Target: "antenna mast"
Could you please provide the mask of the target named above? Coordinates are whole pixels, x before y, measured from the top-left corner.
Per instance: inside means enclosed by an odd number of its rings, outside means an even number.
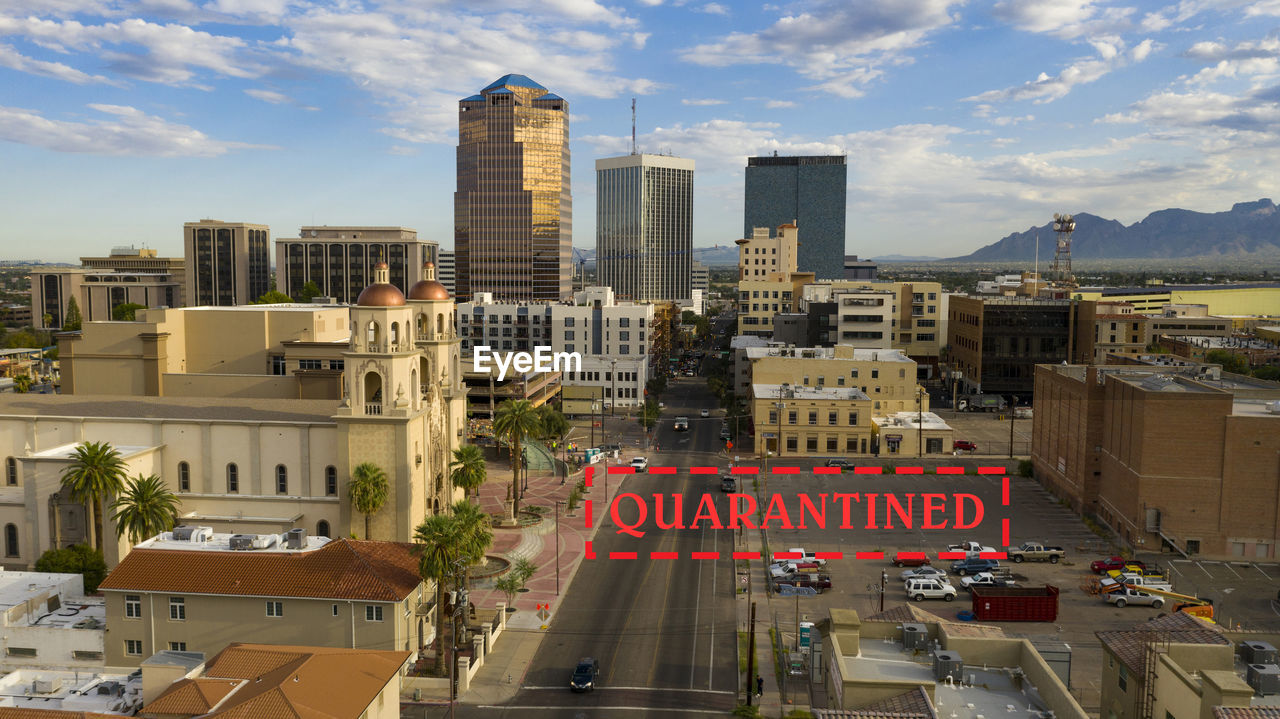
[[[638,154],[637,152],[636,139],[636,100],[633,96],[631,100],[631,154],[634,155]]]

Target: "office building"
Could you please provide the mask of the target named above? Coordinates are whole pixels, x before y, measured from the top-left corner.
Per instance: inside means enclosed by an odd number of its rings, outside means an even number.
[[[666,355],[656,349],[662,346],[666,328],[655,320],[656,304],[617,301],[609,287],[590,287],[576,294],[572,302],[540,303],[503,303],[482,292],[474,301],[457,304],[457,319],[464,365],[472,366],[475,347],[488,345],[493,352],[530,351],[545,346],[555,353],[581,353],[582,369],[562,372],[563,387],[594,387],[597,401],[602,402],[606,411],[637,407],[643,403],[645,386],[654,368],[665,362]],[[568,414],[589,414],[589,406],[566,400],[564,411]],[[487,407],[487,399],[473,396],[473,402]]]
[[[194,306],[231,306],[251,303],[270,289],[270,269],[269,226],[204,219],[197,222],[184,223],[184,248],[187,304]]]
[[[869,260],[859,260],[858,255],[845,255],[844,262],[843,280],[875,281],[878,276],[878,266],[876,262]]]
[[[954,296],[949,298],[948,327],[952,369],[959,372],[957,392],[1011,395],[1024,402],[1031,396],[1035,380],[1035,368],[1037,364],[1066,362],[1072,357],[1074,310],[1071,300],[1039,299],[1012,297],[989,298]]]
[[[701,262],[694,260],[691,264],[691,291],[703,291],[704,298],[709,291],[709,270],[708,266]]]
[[[841,278],[845,251],[847,165],[845,156],[779,156],[749,157],[746,172],[743,234],[748,237],[756,227],[776,228],[784,224],[797,224],[805,236],[798,257],[799,271],[815,273],[819,279],[836,279]]]
[[[146,308],[181,307],[183,299],[183,276],[169,273],[73,269],[32,272],[32,319],[42,329],[59,330],[65,323],[71,298],[75,298],[83,322],[114,320],[114,308],[127,304],[134,304]]]
[[[456,296],[456,257],[455,252],[448,250],[441,250],[437,252],[436,269],[436,276],[438,281],[444,286],[451,296]]]
[[[434,582],[426,586],[418,571],[419,561],[410,543],[307,536],[306,529],[290,534],[235,535],[213,532],[211,527],[188,525],[143,541],[119,562],[99,587],[105,599],[110,638],[106,646],[106,666],[136,666],[159,650],[172,650],[215,654],[232,642],[247,637],[274,644],[288,644],[302,637],[315,646],[341,648],[380,647],[418,652],[433,636]]]
[[[694,161],[664,155],[633,154],[596,160],[597,224],[596,252],[598,285],[611,287],[619,297],[635,301],[686,300],[691,298]]]
[[[113,247],[108,256],[80,257],[82,268],[89,270],[103,270],[121,272],[141,272],[173,275],[182,278],[185,272],[185,257],[160,257],[155,249],[126,246]]]
[[[1082,287],[1072,291],[1071,297],[1075,299],[1121,301],[1132,303],[1137,312],[1157,314],[1167,305],[1206,305],[1207,314],[1221,316],[1242,316],[1266,314],[1274,315],[1280,304],[1280,282],[1262,282],[1227,284],[1183,285],[1166,285],[1156,281],[1144,287]]]
[[[362,290],[373,283],[374,268],[380,263],[388,264],[390,283],[406,293],[410,287],[424,278],[423,269],[427,262],[436,263],[438,247],[436,242],[418,239],[416,230],[404,227],[354,226],[302,226],[297,239],[276,240],[276,286],[278,290],[297,299],[308,282],[313,282],[319,290],[319,296],[331,298],[339,303],[354,303]]]
[[[62,490],[61,474],[82,442],[106,442],[120,450],[127,476],[157,474],[178,498],[181,519],[229,533],[278,534],[300,527],[320,536],[366,536],[365,517],[351,507],[348,491],[352,468],[369,461],[385,471],[390,488],[386,506],[368,518],[371,538],[408,542],[421,521],[462,496],[449,479],[448,465],[465,432],[465,406],[452,301],[439,283],[426,280],[411,288],[407,297],[388,281],[386,268],[350,307],[187,308],[179,321],[146,317],[135,323],[87,323],[83,332],[60,338],[60,356],[67,362],[73,394],[0,394],[0,455],[11,502],[0,506],[0,526],[13,523],[19,532],[18,552],[7,563],[30,568],[44,550],[92,540],[86,505],[72,499]],[[105,561],[115,564],[131,547],[108,516],[103,522]],[[210,333],[202,338],[188,337],[191,330]]]
[[[917,410],[917,399],[923,398],[922,411],[929,411],[929,396],[919,390],[916,380],[915,362],[898,350],[870,350],[838,345],[830,348],[808,348],[765,346],[750,346],[746,348],[746,355],[751,364],[751,382],[758,384],[789,384],[805,387],[857,388],[871,399],[870,409],[877,416],[888,416],[898,412]]]
[[[1036,367],[1031,455],[1037,479],[1077,511],[1107,526],[1134,552],[1167,550],[1181,555],[1244,561],[1275,559],[1280,535],[1280,509],[1274,501],[1258,501],[1280,492],[1280,472],[1275,461],[1280,448],[1280,414],[1273,410],[1280,398],[1280,383],[1222,373],[1221,367],[1163,355],[1127,359],[1130,364],[1102,366],[1043,364]]]
[[[467,300],[483,291],[502,301],[557,301],[570,296],[572,209],[570,178],[569,103],[524,75],[509,74],[459,102],[459,137],[455,202],[455,254],[457,295]]]

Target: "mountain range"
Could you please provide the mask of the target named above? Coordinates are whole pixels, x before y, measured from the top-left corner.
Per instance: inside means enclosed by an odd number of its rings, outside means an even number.
[[[1076,226],[1072,238],[1071,252],[1074,259],[1179,258],[1209,256],[1238,258],[1280,255],[1280,215],[1275,204],[1268,197],[1252,202],[1237,203],[1227,212],[1205,213],[1175,208],[1153,212],[1137,223],[1127,226],[1117,221],[1086,213],[1074,214]],[[1056,243],[1052,221],[1042,226],[1011,234],[966,256],[950,258],[957,261],[1027,260],[1035,259],[1038,238],[1040,260],[1052,261]]]

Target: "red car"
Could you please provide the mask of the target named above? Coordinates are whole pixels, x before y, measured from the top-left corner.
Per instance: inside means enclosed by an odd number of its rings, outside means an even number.
[[[1127,565],[1132,565],[1140,568],[1145,569],[1145,564],[1137,560],[1127,559],[1117,556],[1113,556],[1105,559],[1096,560],[1091,563],[1090,568],[1096,574],[1102,574],[1109,571],[1122,569]]]
[[[953,451],[966,451],[971,453],[976,452],[977,448],[976,443],[968,440],[955,440],[953,443]]]
[[[919,553],[910,553],[898,552],[893,559],[893,564],[897,567],[915,567],[932,564],[930,560],[927,556],[923,556]]]

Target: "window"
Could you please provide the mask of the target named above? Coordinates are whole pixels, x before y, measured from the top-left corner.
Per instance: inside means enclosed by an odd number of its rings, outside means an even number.
[[[6,655],[14,657],[37,657],[37,650],[34,648],[8,646],[6,649]]]
[[[778,421],[778,415],[776,410],[770,410],[768,422],[771,424],[776,424]]]
[[[187,642],[169,642],[169,651],[180,651],[185,652],[187,648]]]
[[[6,459],[6,483],[11,486],[18,484],[18,478],[17,461],[13,456]]]
[[[794,425],[797,424],[797,411],[792,410],[788,412],[788,424]]]
[[[366,605],[365,609],[366,621],[375,622],[383,622],[383,607],[378,605]]]
[[[337,604],[333,604],[332,607],[332,615],[335,616],[335,617],[339,615],[339,605]]]
[[[234,463],[229,463],[226,468],[227,488],[227,492],[233,494],[238,493],[238,466]]]
[[[185,621],[186,617],[185,604],[184,598],[180,597],[170,597],[169,602],[169,607],[170,619],[176,621]]]
[[[4,536],[6,557],[18,557],[20,554],[19,537],[17,528],[15,524],[10,523],[5,525]]]
[[[323,369],[323,361],[319,359],[299,359],[299,370],[319,370]]]
[[[871,373],[871,378],[873,379],[877,379],[879,375],[879,373],[878,369],[873,369]]]
[[[828,436],[826,443],[826,452],[833,453],[838,451],[838,438],[834,436]]]
[[[619,355],[626,355],[630,354],[629,345],[619,345]]]
[[[813,436],[806,437],[806,451],[812,453],[818,451],[818,442],[817,437]]]
[[[319,520],[317,524],[316,535],[322,537],[330,537],[330,526],[328,520]]]
[[[818,415],[817,411],[811,410],[808,414],[808,425],[817,425],[818,421],[817,420]]]
[[[857,453],[857,437],[846,437],[846,442],[845,453]]]
[[[331,465],[326,467],[325,472],[325,492],[326,496],[336,496],[337,492],[337,477],[336,468]]]
[[[91,661],[101,661],[103,658],[103,653],[99,651],[89,650],[72,650],[72,657],[74,660]]]
[[[141,600],[140,595],[126,595],[125,600],[125,618],[138,619],[142,618],[141,607]]]
[[[265,602],[266,608],[266,617],[278,618],[283,616],[283,605],[282,601],[276,601],[270,600]]]
[[[272,368],[272,374],[278,376],[282,376],[286,374],[285,358],[282,356],[274,356],[271,358]]]
[[[571,327],[575,326],[575,318],[571,317],[566,317],[564,320],[564,327]]]
[[[838,424],[838,411],[833,410],[829,411],[828,420],[828,424],[833,426]]]
[[[189,464],[185,461],[183,461],[178,463],[178,483],[180,492],[185,492],[190,491],[190,475]]]
[[[277,494],[287,494],[288,490],[287,468],[282,464],[276,466]]]
[[[792,436],[786,439],[786,447],[787,451],[792,452],[796,452],[798,448],[798,441],[796,437]]]
[[[1127,692],[1127,684],[1128,674],[1127,667],[1122,664],[1119,666],[1118,681],[1118,685],[1121,691]]]
[[[142,640],[131,640],[124,640],[125,654],[129,656],[142,656]]]
[[[344,370],[345,366],[345,360],[329,360],[329,370]]]
[[[565,330],[564,333],[564,340],[575,340],[575,331],[571,330]]]

